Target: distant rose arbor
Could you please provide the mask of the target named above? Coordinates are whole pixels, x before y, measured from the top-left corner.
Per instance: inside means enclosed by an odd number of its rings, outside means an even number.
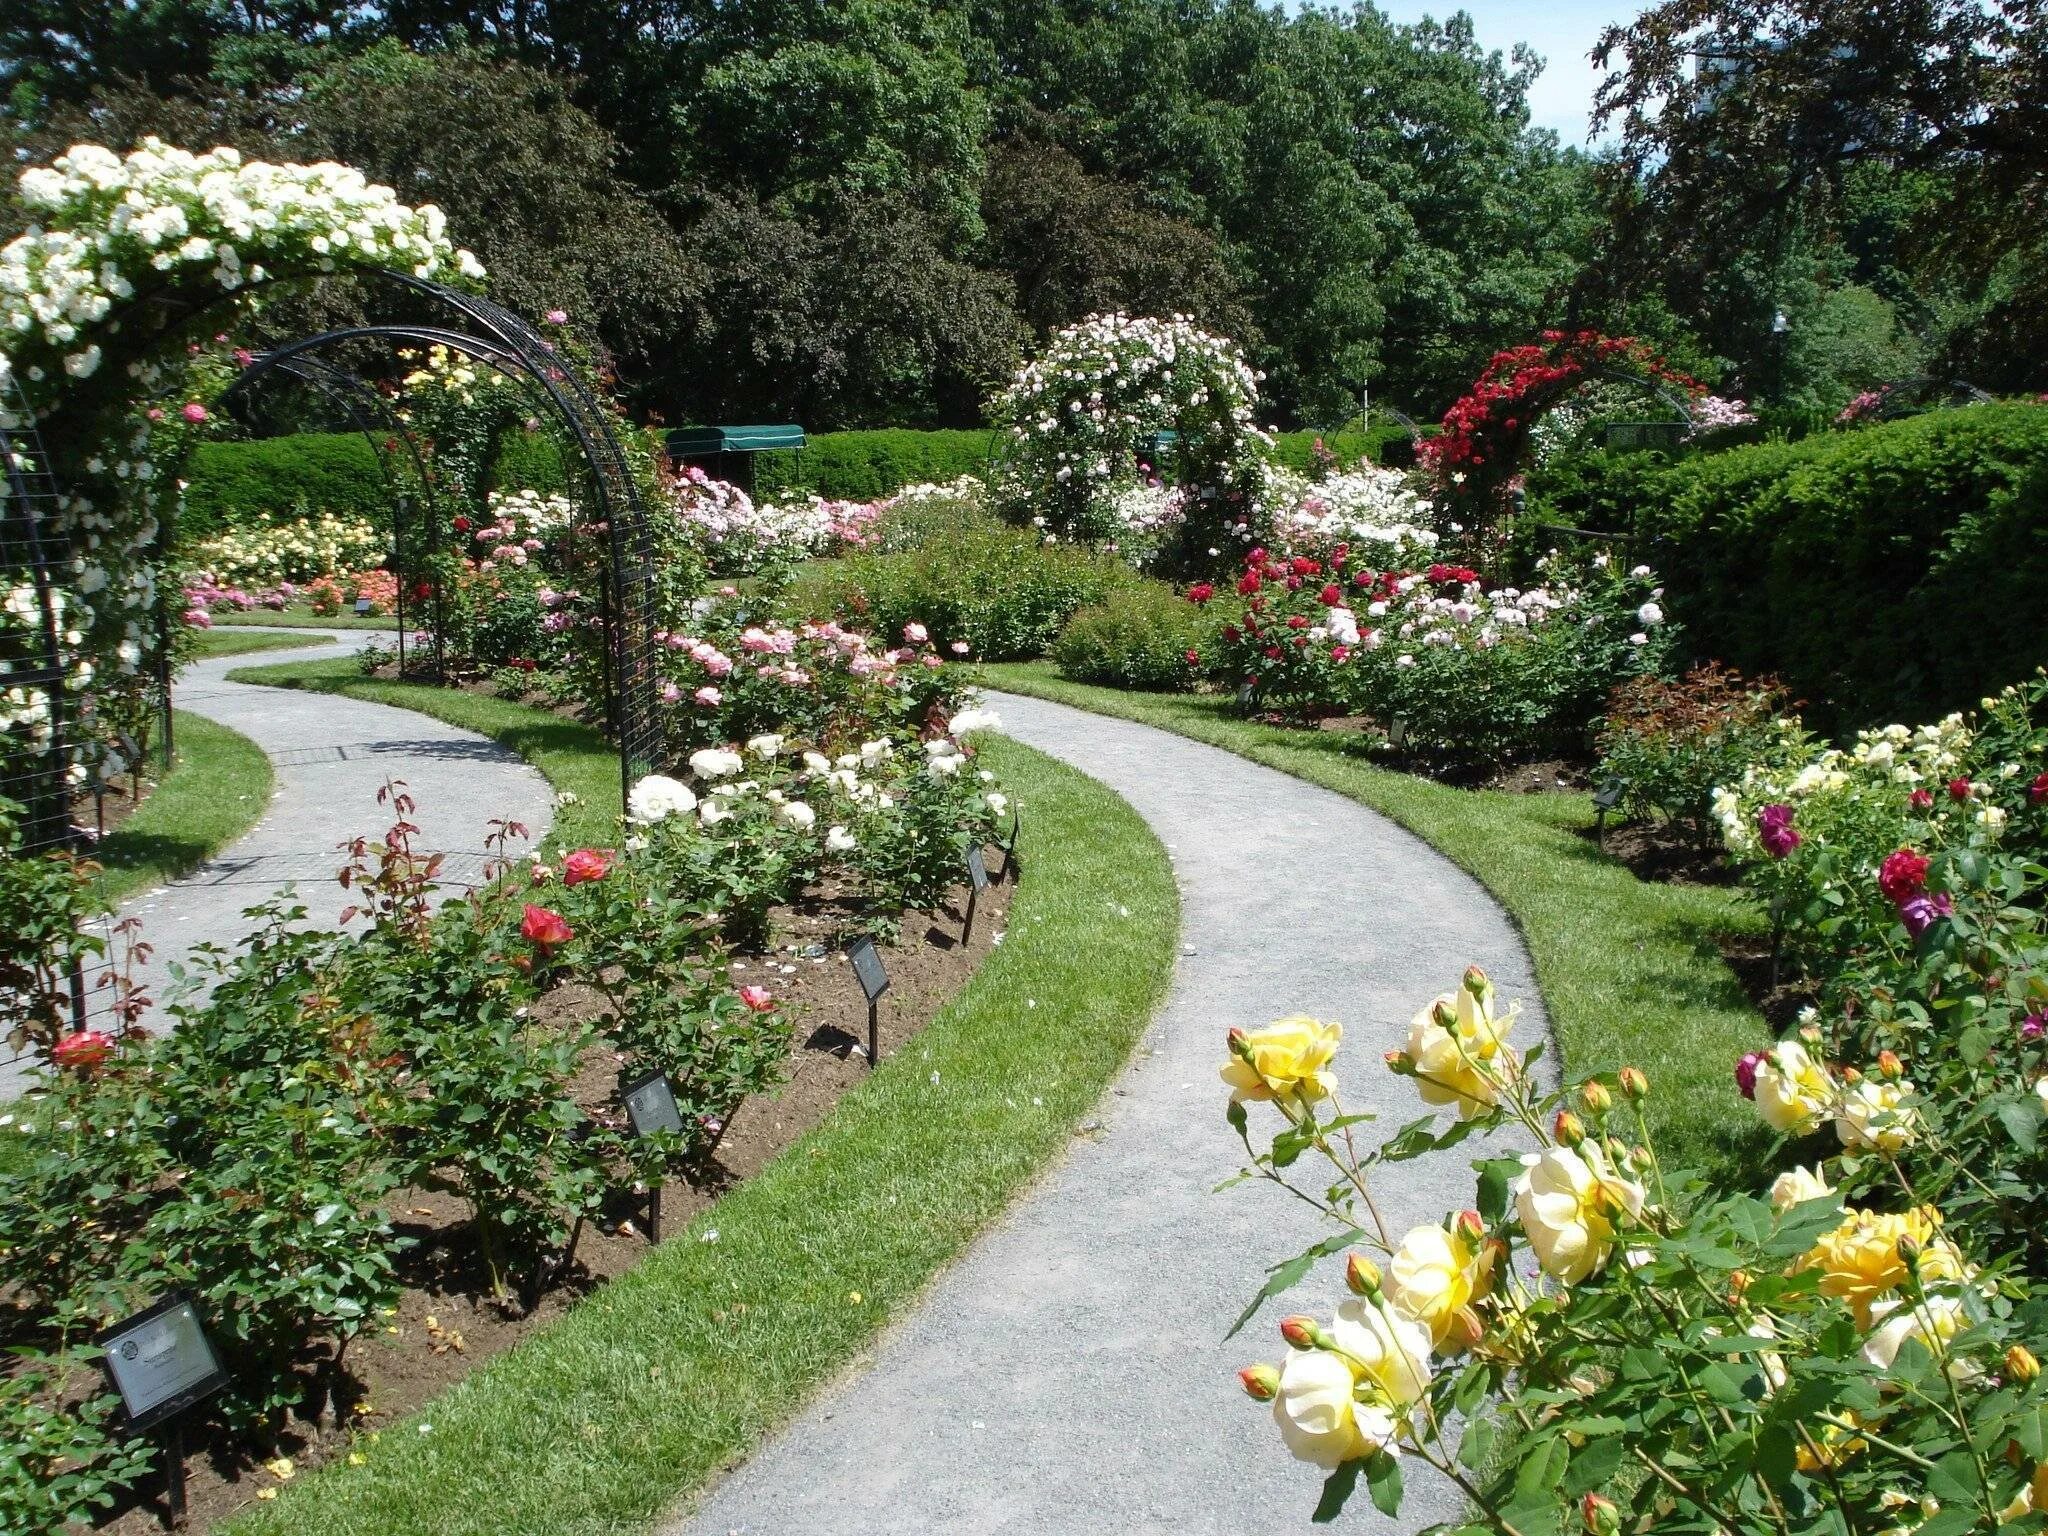
[[[129,155],[85,145],[21,176],[20,197],[37,223],[0,251],[0,412],[0,592],[0,793],[23,806],[19,853],[66,843],[71,796],[143,754],[167,708],[171,650],[184,611],[176,571],[177,476],[193,445],[285,381],[371,437],[394,490],[391,565],[407,612],[437,629],[451,520],[435,506],[440,485],[407,419],[361,371],[365,360],[399,347],[466,359],[518,389],[553,431],[584,496],[578,527],[595,595],[588,630],[625,782],[654,766],[659,740],[652,656],[654,562],[642,495],[607,398],[556,341],[482,293],[483,267],[449,241],[439,209],[409,206],[345,165],[267,165],[223,148],[197,155],[149,140]],[[340,311],[367,320],[323,327],[305,318]],[[287,338],[241,347],[241,335]]]

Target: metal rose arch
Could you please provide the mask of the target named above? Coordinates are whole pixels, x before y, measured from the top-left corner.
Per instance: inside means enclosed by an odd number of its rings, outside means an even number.
[[[338,401],[367,436],[378,434],[355,401],[382,403],[375,388],[322,355],[361,341],[444,348],[486,365],[530,388],[577,448],[591,502],[589,525],[606,539],[599,604],[604,640],[604,721],[620,753],[622,796],[640,776],[657,769],[661,746],[654,654],[654,554],[645,505],[607,403],[560,350],[521,316],[488,298],[407,274],[386,270],[375,275],[411,291],[455,323],[371,323],[322,331],[270,348],[252,359],[221,401],[228,405],[267,377],[281,373],[312,385]],[[401,505],[395,523],[394,559],[400,568],[400,604],[407,595],[406,571],[438,551],[448,525],[433,506],[431,478],[423,474],[424,516],[409,519]],[[392,428],[419,465],[420,449],[401,422]],[[400,606],[400,637],[408,630]]]

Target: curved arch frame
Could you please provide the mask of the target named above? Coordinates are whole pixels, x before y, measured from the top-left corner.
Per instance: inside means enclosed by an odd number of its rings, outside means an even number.
[[[607,540],[600,594],[600,615],[604,630],[604,716],[620,752],[622,802],[637,778],[659,766],[661,732],[658,718],[654,654],[653,548],[643,500],[604,402],[553,345],[520,316],[486,298],[402,273],[383,271],[378,274],[453,311],[471,323],[464,328],[422,323],[389,323],[339,327],[287,342],[254,358],[228,392],[231,398],[278,370],[330,388],[367,390],[371,387],[317,354],[359,340],[445,348],[483,363],[529,386],[568,432],[586,466],[597,526]],[[419,452],[409,433],[400,433],[417,464]],[[429,492],[429,540],[438,528]],[[436,661],[441,661],[440,624],[435,625]],[[395,522],[393,539],[402,545],[403,534]]]

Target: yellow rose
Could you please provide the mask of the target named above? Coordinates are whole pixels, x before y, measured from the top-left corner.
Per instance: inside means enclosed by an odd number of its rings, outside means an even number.
[[[1879,1303],[1872,1307],[1872,1320],[1876,1325],[1863,1346],[1862,1353],[1867,1362],[1881,1370],[1889,1370],[1906,1340],[1915,1338],[1937,1358],[1945,1353],[1945,1345],[1969,1323],[1960,1299],[1951,1295],[1923,1296],[1917,1304],[1899,1298]]]
[[[2016,1497],[2000,1514],[2001,1523],[2011,1523],[2036,1510],[2048,1511],[2048,1461],[2035,1466],[2028,1484],[2021,1489]]]
[[[1422,1325],[1371,1299],[1352,1298],[1339,1305],[1328,1333],[1329,1340],[1355,1369],[1361,1394],[1384,1406],[1401,1419],[1426,1394],[1431,1378],[1429,1337]]]
[[[1770,1197],[1775,1209],[1783,1211],[1810,1200],[1825,1198],[1835,1193],[1818,1170],[1799,1166],[1779,1175],[1771,1186]]]
[[[1617,1216],[1639,1217],[1644,1203],[1643,1187],[1614,1173],[1598,1145],[1588,1142],[1576,1149],[1555,1146],[1523,1158],[1525,1172],[1514,1182],[1517,1210],[1526,1236],[1544,1272],[1570,1285],[1596,1273],[1605,1264],[1614,1241]]]
[[[1834,1083],[1823,1068],[1813,1061],[1799,1041],[1779,1041],[1758,1063],[1755,1079],[1754,1099],[1763,1118],[1774,1130],[1795,1135],[1813,1128],[1834,1097]]]
[[[1898,1251],[1901,1240],[1910,1238],[1920,1249],[1920,1273],[1923,1281],[1958,1280],[1967,1276],[1959,1253],[1947,1239],[1938,1235],[1939,1216],[1930,1206],[1903,1213],[1880,1213],[1850,1209],[1839,1227],[1822,1237],[1801,1263],[1821,1271],[1820,1291],[1848,1302],[1862,1327],[1871,1327],[1874,1303],[1905,1280],[1908,1266]]]
[[[1273,1399],[1273,1413],[1284,1443],[1294,1456],[1330,1470],[1345,1462],[1370,1456],[1393,1438],[1395,1425],[1390,1410],[1376,1403],[1360,1403],[1354,1396],[1358,1378],[1349,1364],[1335,1354],[1319,1349],[1292,1349],[1282,1365]]]
[[[1460,1311],[1489,1293],[1493,1282],[1491,1251],[1459,1234],[1431,1224],[1410,1230],[1392,1256],[1384,1289],[1387,1301],[1400,1313],[1426,1328],[1433,1348],[1441,1352],[1453,1338],[1462,1339]]]
[[[1341,1038],[1341,1025],[1303,1016],[1290,1016],[1258,1030],[1231,1032],[1232,1057],[1221,1069],[1222,1080],[1232,1088],[1233,1101],[1266,1100],[1311,1103],[1329,1096],[1335,1089],[1334,1077],[1326,1070]]]
[[[1907,1146],[1917,1132],[1918,1112],[1902,1102],[1914,1091],[1911,1082],[1893,1082],[1867,1077],[1851,1086],[1844,1094],[1836,1113],[1835,1128],[1843,1145],[1850,1150],[1874,1150],[1893,1155]]]
[[[1475,967],[1467,973],[1466,983],[1455,992],[1439,997],[1412,1018],[1407,1048],[1420,1095],[1426,1104],[1456,1107],[1462,1118],[1472,1118],[1494,1104],[1498,1097],[1497,1081],[1515,1079],[1520,1062],[1504,1042],[1519,1007],[1498,1015],[1493,1012],[1494,990],[1490,981]]]

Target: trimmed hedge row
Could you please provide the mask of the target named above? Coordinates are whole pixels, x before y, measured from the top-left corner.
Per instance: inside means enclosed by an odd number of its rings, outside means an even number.
[[[289,513],[302,502],[309,511],[366,517],[381,529],[390,527],[390,493],[374,447],[359,433],[302,433],[251,442],[206,443],[195,447],[187,462],[179,522],[180,535],[187,540],[200,539],[273,513]]]
[[[811,493],[833,500],[871,501],[889,495],[908,484],[949,482],[964,474],[979,472],[987,465],[997,434],[987,429],[926,431],[892,429],[819,434],[810,438],[801,453],[780,450],[757,457],[755,495],[761,501]]]
[[[1530,489],[1538,540],[1542,520],[1624,533],[1632,555],[1655,564],[1695,652],[1753,672],[1777,672],[1808,705],[1807,717],[1830,729],[1937,718],[2048,664],[2048,625],[2041,595],[2048,590],[2048,410],[2030,402],[1940,411],[1859,430],[1670,461],[1641,456],[1592,456],[1571,470],[1537,477]]]
[[[1321,438],[1326,449],[1344,464],[1352,464],[1362,457],[1380,465],[1405,469],[1414,463],[1413,442],[1407,429],[1391,422],[1378,424],[1361,431],[1320,432],[1312,430],[1276,433],[1270,460],[1295,471],[1306,471],[1311,467],[1316,439]]]

